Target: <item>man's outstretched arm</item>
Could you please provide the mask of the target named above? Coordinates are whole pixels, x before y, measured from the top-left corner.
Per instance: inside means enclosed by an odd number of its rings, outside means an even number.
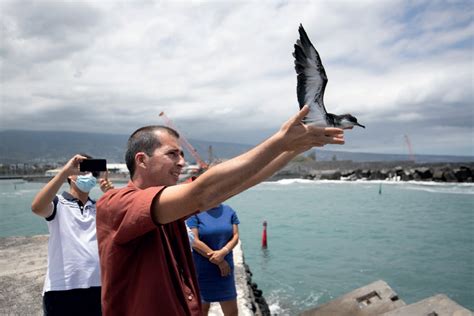
[[[256,147],[241,155],[218,165],[210,169],[197,178],[194,182],[187,184],[167,187],[155,200],[152,207],[152,214],[155,221],[163,224],[171,222],[193,213],[197,210],[204,210],[220,203],[265,179],[267,174],[271,174],[286,164],[291,155],[302,152],[315,146],[322,146],[326,144],[344,144],[343,130],[335,128],[323,128],[305,125],[301,121],[310,110],[306,105],[300,112],[285,123],[279,131]],[[283,155],[286,151],[290,154]]]

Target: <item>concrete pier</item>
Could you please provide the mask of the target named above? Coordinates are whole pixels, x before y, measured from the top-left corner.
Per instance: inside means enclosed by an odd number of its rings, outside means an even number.
[[[382,316],[394,316],[417,315],[440,316],[471,316],[474,314],[462,306],[453,301],[443,294],[439,294],[409,305],[408,305],[386,313],[382,314]]]
[[[355,290],[349,293],[344,295],[339,298],[302,313],[301,316],[330,316],[334,315],[343,316],[365,316],[380,315],[388,311],[396,309],[406,305],[403,301],[399,299],[397,295],[386,282],[380,280]]]
[[[47,266],[47,249],[48,235],[40,235],[31,237],[16,237],[0,238],[0,315],[43,315],[42,308],[42,289]],[[254,315],[262,315],[260,306],[256,303],[251,284],[251,277],[247,271],[242,250],[240,242],[234,249],[234,255],[235,275],[238,298],[239,315],[247,316]],[[212,304],[211,308],[210,315],[223,315],[221,310],[219,304]]]
[[[300,316],[330,316],[334,315],[341,316],[374,316],[378,315],[383,316],[473,316],[472,312],[453,301],[443,294],[436,295],[410,305],[406,305],[386,282],[380,280],[357,289],[334,300],[303,312]]]
[[[43,235],[31,237],[16,237],[0,238],[0,315],[43,315],[42,308],[42,290],[47,264],[47,246],[48,236]]]

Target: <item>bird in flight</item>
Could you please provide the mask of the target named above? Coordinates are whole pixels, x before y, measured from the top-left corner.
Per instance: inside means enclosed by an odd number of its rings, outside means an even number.
[[[323,101],[325,88],[328,80],[320,56],[309,39],[301,23],[298,30],[300,37],[294,46],[295,69],[297,74],[297,96],[300,109],[307,104],[310,108],[308,115],[304,118],[303,122],[307,124],[326,127],[334,127],[346,129],[350,129],[355,126],[366,127],[359,124],[356,118],[350,114],[335,115],[327,112]]]

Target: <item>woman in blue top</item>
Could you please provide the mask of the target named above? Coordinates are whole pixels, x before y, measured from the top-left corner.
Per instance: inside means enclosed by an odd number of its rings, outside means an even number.
[[[191,217],[187,220],[187,224],[193,232],[195,237],[193,245],[194,250],[193,255],[196,268],[201,296],[203,300],[202,308],[203,310],[203,315],[207,315],[210,307],[210,302],[219,302],[224,315],[238,315],[238,311],[236,299],[236,290],[234,276],[234,267],[232,249],[237,245],[239,238],[238,228],[239,220],[234,210],[228,205],[221,204],[221,205],[200,213]]]

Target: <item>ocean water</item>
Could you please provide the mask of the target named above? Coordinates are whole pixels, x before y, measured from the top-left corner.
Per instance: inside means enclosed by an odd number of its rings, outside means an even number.
[[[253,273],[253,280],[263,292],[273,314],[282,315],[292,315],[330,300],[379,279],[385,280],[406,303],[412,303],[442,292],[466,308],[474,310],[474,185],[466,184],[313,181],[305,180],[282,180],[278,182],[263,183],[227,201],[236,210],[241,222],[240,233],[245,259]],[[0,236],[30,235],[47,233],[46,223],[30,212],[31,199],[44,184],[0,180]],[[268,223],[268,249],[261,249],[262,223],[265,219]],[[96,187],[92,193],[93,198],[100,196],[100,192]]]

